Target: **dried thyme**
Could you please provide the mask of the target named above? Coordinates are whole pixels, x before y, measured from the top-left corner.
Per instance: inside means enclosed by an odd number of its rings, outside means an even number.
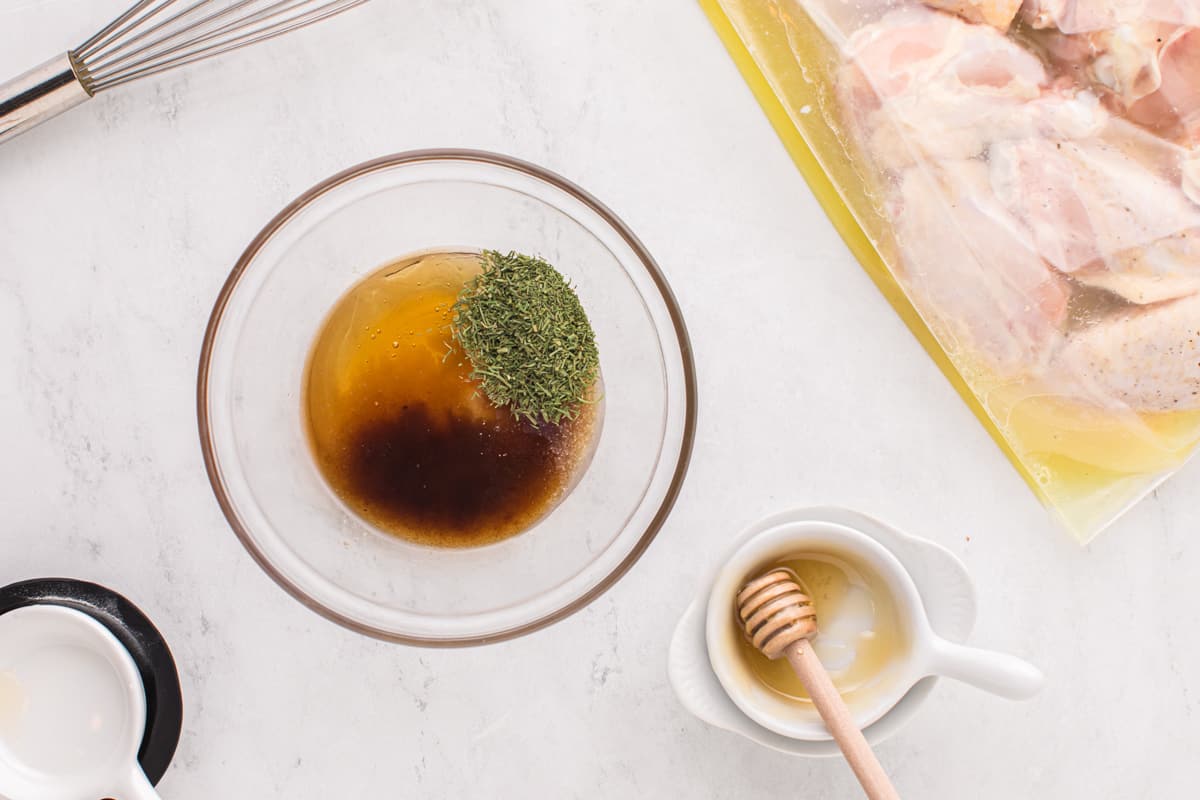
[[[542,259],[513,252],[484,251],[481,255],[483,271],[465,286],[453,307],[452,336],[471,361],[471,379],[478,381],[486,397],[496,406],[507,406],[515,415],[535,423],[547,422],[555,424],[577,415],[582,404],[588,401],[600,368],[593,329],[573,287],[554,267]]]

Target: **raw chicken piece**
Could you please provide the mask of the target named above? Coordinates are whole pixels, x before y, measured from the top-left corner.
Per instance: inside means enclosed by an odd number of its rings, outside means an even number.
[[[844,107],[857,117],[853,126],[868,136],[867,147],[881,164],[892,170],[923,161],[981,157],[994,140],[1038,137],[1075,138],[1099,131],[1108,116],[1091,93],[1051,92],[1047,73],[1040,59],[991,27],[969,24],[953,16],[915,7],[887,15],[879,23],[858,30],[847,43],[849,64],[841,82]]]
[[[884,203],[894,226],[900,256],[897,275],[917,307],[958,363],[982,364],[1001,380],[1036,380],[1050,391],[1094,401],[1115,398],[1138,411],[1199,407],[1200,358],[1195,352],[1200,331],[1185,332],[1189,325],[1200,327],[1200,208],[1184,188],[1199,177],[1186,149],[1112,117],[1094,93],[1063,76],[1053,78],[1033,53],[989,26],[973,25],[951,15],[911,6],[856,31],[847,41],[848,63],[839,86],[850,129],[878,166]],[[1157,86],[1126,80],[1133,91],[1160,92],[1166,81],[1160,77]]]
[[[1102,287],[1138,304],[1186,296],[1200,291],[1200,209],[1178,189],[1178,177],[1158,174],[1134,153],[1124,152],[1119,139],[1092,138],[1072,141],[1037,139],[994,143],[990,149],[991,185],[999,202],[1030,230],[1036,251],[1053,267],[1087,284]]]
[[[1156,54],[1157,85],[1155,89],[1127,103],[1127,118],[1192,146],[1200,146],[1200,28],[1178,28],[1168,33],[1164,32],[1158,38],[1162,43]]]
[[[991,370],[1001,375],[1021,374],[1035,364],[1042,363],[1066,321],[1068,301],[1067,287],[1057,274],[1045,267],[1021,226],[991,199],[986,189],[986,165],[977,161],[960,161],[951,169],[939,169],[936,176],[917,165],[900,175],[898,191],[891,210],[896,223],[896,239],[904,255],[902,280],[922,313],[950,351],[984,358]]]
[[[848,40],[846,48],[849,65],[854,72],[849,78],[856,100],[872,110],[885,101],[900,101],[915,95],[925,94],[925,100],[943,108],[952,106],[955,100],[964,101],[963,90],[977,91],[1010,107],[1038,96],[1047,78],[1045,69],[1037,57],[992,28],[969,24],[953,16],[914,6],[887,14],[880,22],[860,28]],[[972,103],[972,115],[980,112],[979,103]]]
[[[1056,28],[1066,33],[1083,33],[1111,29],[1123,24],[1156,21],[1189,26],[1200,26],[1200,5],[1193,0],[1025,0],[1021,14],[1035,28]]]
[[[1162,138],[1162,142],[1142,144],[1138,149],[1165,151],[1171,149],[1168,140],[1180,146],[1160,160],[1188,200],[1200,207],[1200,28],[1179,26],[1158,22],[1140,22],[1087,34],[1067,35],[1052,30],[1038,36],[1055,65],[1067,74],[1082,77],[1104,97],[1107,108]],[[1170,243],[1180,258],[1199,259],[1195,230],[1184,231],[1187,241]],[[1144,303],[1156,294],[1139,292]],[[1119,293],[1135,299],[1131,293],[1118,289]]]
[[[1084,78],[1104,99],[1110,109],[1160,135],[1186,145],[1200,145],[1200,29],[1150,21],[1126,23],[1090,33],[1066,35],[1057,31],[1043,32],[1038,38],[1057,67],[1067,75]]]
[[[1094,401],[1117,401],[1140,411],[1200,410],[1200,294],[1188,298],[1138,309],[1102,321],[1082,331],[1069,335],[1063,348],[1049,364],[1049,374],[1061,383],[1077,382],[1074,392]]]
[[[1152,22],[1126,24],[1088,34],[1074,35],[1082,38],[1091,54],[1089,67],[1093,77],[1093,83],[1113,94],[1126,107],[1158,91],[1162,84],[1162,72],[1160,61],[1164,42],[1177,30],[1184,30],[1165,23]]]
[[[1007,31],[1021,7],[1023,0],[922,0],[926,5],[955,14],[972,23],[987,24],[1001,31]]]
[[[855,117],[851,126],[896,190],[888,193],[889,216],[895,221],[905,288],[949,352],[980,355],[992,370],[1004,374],[1018,373],[1045,351],[1066,311],[1066,295],[1010,219],[977,201],[987,199],[985,154],[990,130],[1029,127],[1016,120],[1027,102],[1040,96],[1047,75],[1040,61],[992,28],[967,24],[954,16],[914,7],[889,14],[878,23],[859,29],[846,44],[851,58],[839,85],[843,108]],[[1028,300],[1046,283],[1047,311]],[[950,162],[960,166],[964,177],[955,178],[941,167]]]
[[[1141,304],[1179,297],[1200,291],[1200,209],[1179,191],[1181,150],[1109,117],[1091,94],[1053,88],[1040,62],[1029,52],[991,28],[969,24],[948,15],[916,9],[886,16],[879,24],[862,29],[850,39],[853,66],[845,84],[848,105],[859,113],[858,129],[869,131],[869,147],[884,168],[898,171],[919,163],[938,171],[969,158],[985,159],[991,165],[990,184],[972,188],[1013,219],[1039,257],[1035,269],[1044,269],[1042,259],[1056,269]]]

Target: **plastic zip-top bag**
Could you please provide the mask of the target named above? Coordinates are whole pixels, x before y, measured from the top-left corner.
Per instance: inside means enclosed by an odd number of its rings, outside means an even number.
[[[1082,540],[1089,539],[1184,462],[1200,440],[1200,0],[760,0],[700,0],[816,194],[850,247],[1047,506]]]

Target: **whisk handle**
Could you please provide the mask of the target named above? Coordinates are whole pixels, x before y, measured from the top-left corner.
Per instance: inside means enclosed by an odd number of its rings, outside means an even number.
[[[70,55],[65,53],[7,82],[0,85],[0,144],[47,120],[87,100],[91,95],[80,81]]]

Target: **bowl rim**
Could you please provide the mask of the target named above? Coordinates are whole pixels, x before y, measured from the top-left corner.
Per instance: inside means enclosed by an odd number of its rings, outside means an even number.
[[[490,151],[454,148],[436,148],[404,151],[359,163],[317,183],[288,204],[254,237],[238,259],[219,292],[205,330],[199,361],[196,398],[199,435],[206,475],[226,521],[258,566],[281,588],[307,608],[337,624],[361,634],[396,643],[441,648],[474,646],[510,640],[549,626],[585,608],[618,582],[641,557],[662,527],[674,506],[691,463],[697,423],[697,379],[692,345],[680,306],[660,267],[637,236],[613,211],[577,184],[556,173],[532,163]],[[664,303],[679,344],[682,365],[685,407],[680,453],[664,497],[645,531],[624,558],[597,584],[562,607],[529,622],[499,632],[469,637],[435,638],[400,634],[365,624],[321,604],[277,570],[243,525],[227,492],[215,452],[208,407],[210,364],[217,334],[228,304],[246,271],[269,240],[307,206],[331,190],[375,172],[402,166],[443,161],[473,162],[511,170],[530,176],[562,191],[589,207],[628,244],[654,283]]]

